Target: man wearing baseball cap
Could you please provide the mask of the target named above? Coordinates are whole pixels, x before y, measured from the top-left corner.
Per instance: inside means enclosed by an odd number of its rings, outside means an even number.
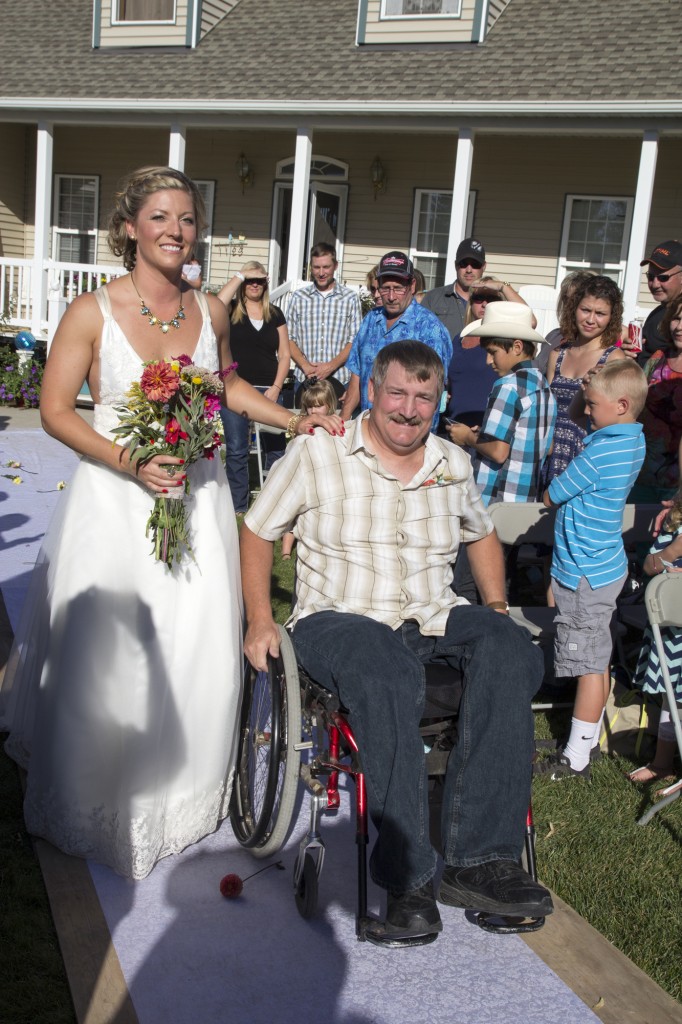
[[[472,287],[476,287],[483,275],[486,267],[486,256],[483,244],[472,236],[463,240],[458,247],[455,260],[456,280],[451,284],[430,290],[426,294],[422,302],[422,306],[432,311],[445,326],[453,340],[460,335],[464,327],[468,300]],[[512,286],[507,282],[495,280],[486,281],[486,286],[489,290],[499,292],[501,300],[525,303]]]
[[[638,360],[642,365],[658,350],[665,346],[667,340],[661,336],[659,329],[668,305],[682,294],[682,243],[676,240],[668,240],[655,247],[650,256],[641,261],[640,265],[648,267],[646,273],[648,286],[652,296],[659,304],[647,317],[642,330],[642,350]],[[624,343],[623,347],[627,352],[628,344]]]
[[[436,351],[442,360],[446,375],[452,355],[452,343],[448,332],[436,315],[415,301],[415,285],[413,264],[406,254],[397,250],[386,252],[379,262],[376,276],[383,304],[367,313],[353,342],[346,365],[351,377],[343,404],[343,417],[348,420],[358,404],[363,411],[371,406],[368,388],[372,366],[377,353],[390,343],[406,340],[420,341]],[[439,414],[437,410],[434,421],[434,430],[438,422]]]

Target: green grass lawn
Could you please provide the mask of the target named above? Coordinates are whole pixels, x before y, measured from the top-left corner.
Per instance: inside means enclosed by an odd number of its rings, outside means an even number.
[[[554,783],[543,777],[536,778],[533,789],[539,875],[541,879],[673,997],[682,1001],[682,935],[680,908],[682,904],[682,798],[643,828],[635,823],[650,800],[651,788],[632,786],[623,773],[634,765],[623,758],[603,758],[594,765],[592,782],[576,779]],[[2,753],[0,757],[0,1023],[5,1024],[73,1024],[75,1018],[40,871],[23,825],[19,776],[14,764]],[[276,557],[273,590],[277,621],[284,622],[289,612],[294,563]],[[541,738],[559,734],[567,717],[536,716],[536,731]]]

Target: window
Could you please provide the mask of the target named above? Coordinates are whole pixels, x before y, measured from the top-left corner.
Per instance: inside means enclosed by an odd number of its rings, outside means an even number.
[[[117,22],[173,22],[175,17],[175,0],[118,0],[116,18]]]
[[[461,0],[383,0],[381,17],[411,17],[434,16],[459,16],[461,12]]]
[[[96,262],[97,223],[99,182],[97,177],[76,175],[55,175],[54,198],[53,258],[60,262],[91,264]]]
[[[452,191],[436,191],[416,189],[410,255],[416,267],[424,274],[427,290],[444,284],[446,277],[446,264],[452,202]],[[466,232],[467,237],[472,233],[475,192],[471,191],[468,198]]]
[[[613,278],[621,287],[624,277],[632,216],[633,198],[624,197],[589,196],[567,195],[557,279],[557,287],[567,272],[578,269],[591,269]]]
[[[207,228],[201,240],[196,243],[196,256],[202,266],[202,277],[204,284],[210,280],[211,260],[211,253],[215,191],[215,180],[201,180],[193,179],[204,201],[206,212]]]

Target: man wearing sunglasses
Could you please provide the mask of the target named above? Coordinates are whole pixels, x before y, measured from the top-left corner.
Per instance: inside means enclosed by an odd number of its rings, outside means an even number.
[[[676,240],[668,240],[655,247],[650,256],[641,261],[641,266],[646,266],[647,283],[652,296],[659,304],[648,316],[642,328],[642,351],[637,357],[642,366],[658,350],[666,346],[667,340],[660,335],[660,326],[668,305],[682,295],[682,243]],[[626,352],[629,347],[628,342],[624,342],[623,347]]]
[[[428,291],[423,298],[422,305],[433,312],[448,330],[453,341],[460,334],[465,325],[467,306],[471,291],[480,282],[486,267],[486,259],[484,245],[475,238],[470,237],[463,240],[458,247],[455,260],[456,278],[454,283]],[[499,297],[504,300],[523,303],[523,300],[508,282],[493,282],[499,292]]]

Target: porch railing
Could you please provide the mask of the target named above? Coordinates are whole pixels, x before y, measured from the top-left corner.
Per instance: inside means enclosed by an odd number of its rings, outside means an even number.
[[[0,311],[10,328],[29,328],[38,337],[46,338],[50,341],[67,306],[77,295],[95,290],[100,285],[126,273],[121,266],[69,263],[49,259],[43,261],[41,270],[46,274],[44,309],[35,309],[38,293],[35,260],[10,257],[0,257]]]
[[[28,259],[21,259],[0,257],[0,316],[4,322],[13,327],[30,327],[32,322],[32,282],[33,262]]]

